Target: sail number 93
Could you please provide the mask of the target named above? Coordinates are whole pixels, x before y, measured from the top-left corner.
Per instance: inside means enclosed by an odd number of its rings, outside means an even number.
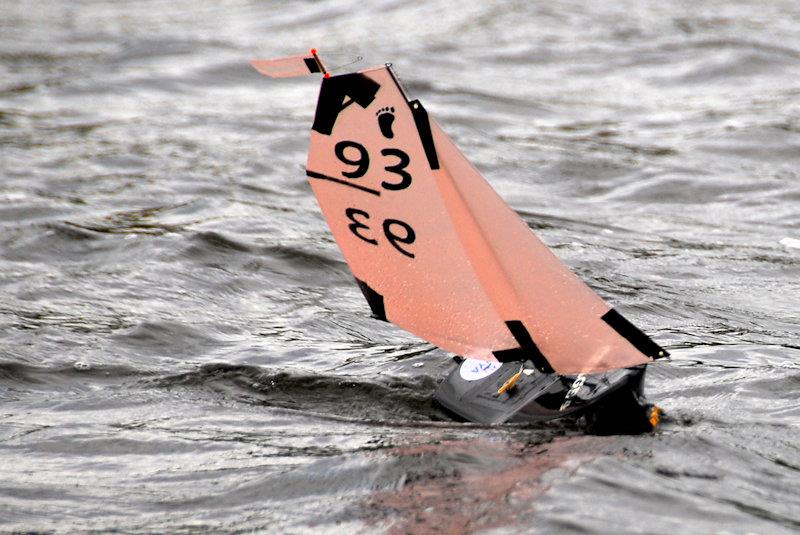
[[[337,143],[334,148],[337,158],[345,164],[355,168],[348,171],[342,171],[342,175],[348,178],[355,179],[363,177],[369,169],[370,157],[366,147],[354,141],[345,140]],[[410,162],[410,156],[405,152],[396,148],[385,148],[381,150],[381,156],[397,158],[397,162],[391,165],[384,166],[384,171],[399,175],[399,181],[382,180],[381,185],[384,189],[396,191],[408,188],[412,182],[412,176],[405,170]],[[358,154],[354,155],[352,150],[347,149],[355,149]]]

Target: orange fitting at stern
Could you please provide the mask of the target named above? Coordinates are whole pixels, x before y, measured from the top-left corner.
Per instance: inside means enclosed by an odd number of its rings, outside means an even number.
[[[660,421],[662,412],[663,412],[661,408],[657,406],[653,406],[650,412],[649,421],[654,429]]]

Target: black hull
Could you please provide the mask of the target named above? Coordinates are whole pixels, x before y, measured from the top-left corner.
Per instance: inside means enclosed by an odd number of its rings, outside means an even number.
[[[519,362],[505,363],[485,378],[467,381],[460,372],[462,359],[456,359],[456,366],[440,383],[434,395],[435,399],[444,409],[463,420],[486,424],[499,424],[507,422],[540,422],[565,417],[582,418],[590,434],[636,434],[651,431],[658,422],[660,410],[647,402],[643,393],[646,368],[641,366],[597,374],[568,375],[545,374]]]

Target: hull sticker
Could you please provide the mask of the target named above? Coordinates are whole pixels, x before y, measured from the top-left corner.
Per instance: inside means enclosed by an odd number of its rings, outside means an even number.
[[[492,362],[474,359],[465,359],[460,368],[460,374],[461,378],[467,381],[474,381],[484,379],[500,369],[501,364],[497,362]]]

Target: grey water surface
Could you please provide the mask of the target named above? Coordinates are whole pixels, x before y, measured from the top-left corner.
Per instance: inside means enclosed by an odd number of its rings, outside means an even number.
[[[779,534],[800,532],[800,4],[795,1],[356,2],[173,1],[3,0],[0,4],[0,532],[235,533],[517,533]],[[493,185],[561,259],[675,356],[648,372],[647,396],[665,409],[668,418],[653,435],[595,437],[567,425],[483,427],[453,422],[430,402],[436,381],[448,368],[451,356],[390,325],[373,320],[319,213],[303,172],[318,79],[268,80],[249,68],[249,59],[305,52],[312,45],[342,71],[391,61],[412,96],[420,99]]]

